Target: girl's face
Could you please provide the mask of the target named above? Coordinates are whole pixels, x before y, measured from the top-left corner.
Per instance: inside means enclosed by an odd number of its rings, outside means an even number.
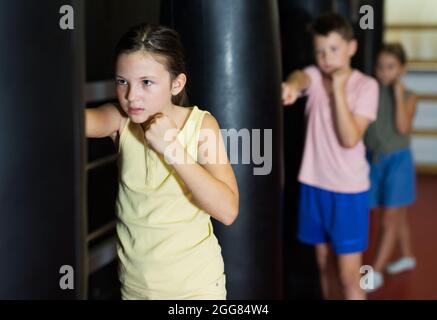
[[[142,51],[119,55],[116,65],[116,90],[118,99],[122,108],[133,122],[138,123],[144,123],[150,116],[160,112],[164,112],[173,106],[171,101],[172,95],[172,83],[170,75],[163,64],[159,62],[150,54]]]
[[[357,47],[356,40],[346,41],[338,32],[330,32],[327,36],[315,35],[314,42],[315,58],[318,66],[324,74],[331,75],[337,70],[349,67],[351,57],[355,54]]]
[[[405,66],[401,64],[398,58],[394,55],[390,53],[385,52],[381,52],[378,56],[376,67],[376,77],[382,84],[387,86],[392,84],[396,81],[404,74],[405,70]]]

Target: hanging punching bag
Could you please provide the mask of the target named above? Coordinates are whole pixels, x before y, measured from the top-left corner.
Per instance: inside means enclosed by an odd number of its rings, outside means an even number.
[[[353,66],[359,69],[363,72],[369,75],[374,74],[375,63],[377,54],[382,45],[384,28],[384,1],[378,0],[360,0],[358,1],[353,1],[347,11],[339,12],[342,14],[350,18],[354,28],[355,36],[358,42],[358,49],[356,54],[353,59]],[[360,24],[361,18],[365,22],[369,23],[368,18],[372,20],[373,24],[367,25],[365,29]]]
[[[228,151],[238,181],[240,196],[239,216],[232,226],[227,227],[215,222],[214,227],[222,247],[227,277],[228,299],[273,299],[282,298],[282,242],[280,205],[282,184],[282,137],[281,70],[277,6],[275,1],[263,0],[222,0],[218,1],[204,0],[168,0],[161,3],[162,22],[174,28],[181,34],[188,60],[188,94],[191,103],[210,111],[217,119],[222,129],[229,130],[227,137],[236,138],[237,132],[241,139],[238,161],[234,161],[236,149],[228,146]],[[256,160],[259,143],[264,162]]]
[[[318,270],[314,248],[303,244],[296,238],[298,223],[298,213],[300,186],[298,178],[303,152],[306,127],[304,111],[305,110],[306,96],[296,101],[293,106],[284,108],[284,153],[285,165],[284,208],[283,212],[284,218],[284,288],[286,299],[321,299],[321,291]],[[322,0],[279,0],[280,27],[283,70],[283,77],[284,81],[293,71],[314,64],[313,39],[307,28],[313,20],[322,13],[332,11],[333,7],[332,1]]]
[[[84,79],[83,40],[81,19],[83,12],[81,1],[41,1],[23,0],[19,1],[3,1],[0,5],[0,83],[1,109],[0,160],[0,201],[1,205],[0,248],[2,255],[0,267],[0,299],[68,299],[83,298],[85,291],[85,260],[83,192],[84,188],[83,110],[84,100],[82,95]],[[63,30],[67,26],[75,28]]]

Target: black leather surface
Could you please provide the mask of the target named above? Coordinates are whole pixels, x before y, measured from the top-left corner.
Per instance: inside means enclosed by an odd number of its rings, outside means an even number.
[[[250,132],[254,129],[272,129],[272,146],[272,171],[267,175],[253,175],[254,164],[242,164],[241,154],[239,163],[233,166],[238,180],[240,195],[240,213],[235,223],[228,228],[215,222],[215,230],[222,246],[227,276],[228,299],[273,299],[282,297],[282,242],[280,200],[282,189],[281,185],[282,163],[282,109],[280,102],[281,67],[279,45],[279,23],[276,1],[233,0],[211,1],[194,0],[162,1],[163,21],[180,32],[187,52],[189,79],[188,95],[191,103],[212,112],[224,129],[246,129]]]

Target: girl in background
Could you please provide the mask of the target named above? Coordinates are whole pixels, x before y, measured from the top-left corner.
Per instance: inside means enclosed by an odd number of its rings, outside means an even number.
[[[374,270],[374,290],[382,286],[384,269],[389,273],[397,273],[414,268],[416,263],[412,250],[407,215],[407,206],[412,204],[415,199],[415,170],[410,145],[410,134],[416,109],[417,96],[402,84],[401,79],[406,69],[406,55],[401,45],[397,43],[384,45],[377,56],[376,75],[380,85],[379,108],[376,122],[372,123],[369,127],[365,137],[368,158],[371,168],[370,177],[371,181],[370,198],[372,208],[381,207],[381,226],[377,253],[373,264]],[[388,264],[396,245],[400,246],[401,258],[392,263]]]

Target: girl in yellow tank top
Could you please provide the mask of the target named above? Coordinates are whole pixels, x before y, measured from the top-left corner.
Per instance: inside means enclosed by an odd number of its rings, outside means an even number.
[[[224,266],[220,246],[214,234],[210,218],[214,218],[227,225],[232,224],[238,213],[239,197],[237,183],[228,159],[218,124],[213,116],[197,107],[185,108],[178,105],[183,104],[186,77],[180,40],[176,32],[166,27],[144,24],[131,28],[122,38],[116,48],[116,86],[119,105],[107,104],[98,108],[86,110],[86,137],[111,137],[118,142],[119,163],[119,193],[116,201],[119,268],[123,299],[226,299]]]

